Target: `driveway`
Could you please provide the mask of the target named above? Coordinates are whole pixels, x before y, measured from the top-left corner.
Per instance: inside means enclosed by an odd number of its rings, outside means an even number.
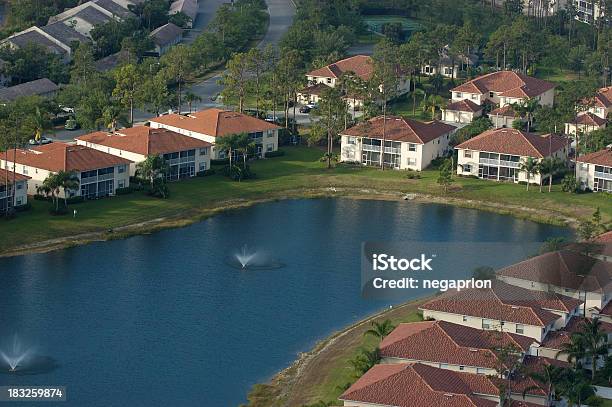
[[[183,38],[183,42],[188,44],[192,43],[199,34],[203,32],[206,27],[210,24],[218,8],[223,4],[227,2],[227,0],[200,0],[198,3],[198,13],[192,28],[186,32]]]

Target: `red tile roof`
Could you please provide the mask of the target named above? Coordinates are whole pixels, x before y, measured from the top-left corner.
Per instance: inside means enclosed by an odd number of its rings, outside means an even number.
[[[376,365],[372,368],[339,397],[340,400],[399,407],[441,407],[495,407],[497,403],[475,395],[498,397],[499,390],[490,379],[483,375],[460,373],[419,364],[392,364],[388,365]]]
[[[27,176],[16,173],[14,174],[12,170],[12,166],[11,168],[10,166],[11,170],[7,170],[0,168],[0,185],[12,185],[13,183],[13,176],[15,177],[15,181],[18,182],[27,180],[32,178]],[[4,158],[3,154],[0,158],[0,160]]]
[[[566,250],[561,250],[540,255],[502,269],[497,272],[499,276],[519,279],[553,285],[558,287],[591,292],[604,293],[612,292],[612,263],[596,259],[590,256],[586,256],[574,251]]]
[[[595,240],[598,242],[603,243],[612,243],[612,230],[599,235]]]
[[[307,74],[308,76],[339,78],[345,73],[352,72],[364,80],[369,80],[372,76],[374,69],[372,58],[365,55],[356,55],[351,57],[344,59],[323,67],[312,71]]]
[[[606,87],[600,88],[595,96],[595,104],[605,108],[608,108],[612,106],[612,86],[608,86],[610,87]]]
[[[570,124],[575,124],[592,126],[596,126],[600,127],[606,123],[606,120],[590,112],[584,112],[576,117],[574,121]]]
[[[518,116],[511,105],[507,104],[502,107],[494,109],[489,114],[489,116],[495,116],[514,117],[518,117]]]
[[[386,139],[390,141],[401,141],[418,144],[425,144],[455,130],[456,127],[437,121],[426,122],[422,122],[397,116],[387,116],[385,133]],[[379,116],[345,130],[342,134],[351,136],[366,137],[377,139],[383,139],[383,117]]]
[[[505,321],[528,325],[544,327],[556,321],[560,316],[550,311],[569,313],[582,303],[578,300],[553,293],[532,291],[507,284],[500,281],[494,281],[491,289],[468,289],[460,291],[448,291],[440,296],[422,305],[419,309],[450,313],[454,314],[472,316],[499,321]]]
[[[543,80],[531,77],[512,71],[500,71],[481,76],[456,87],[451,91],[481,94],[485,94],[491,91],[499,93],[503,96],[518,98],[525,98],[538,96],[547,91],[554,88],[554,84]]]
[[[322,83],[318,83],[311,86],[309,86],[300,90],[300,93],[304,94],[313,95],[318,95],[318,96],[322,95],[324,91],[325,91],[331,88]]]
[[[149,121],[160,124],[163,126],[170,126],[214,137],[218,137],[233,134],[279,129],[280,127],[272,123],[245,114],[213,108],[186,115],[171,114],[154,118]]]
[[[570,343],[572,335],[580,331],[585,319],[584,317],[574,316],[563,329],[549,332],[541,345],[543,347],[553,349],[562,349],[563,344]],[[601,329],[608,334],[612,333],[612,324],[601,321]]]
[[[445,110],[459,111],[470,112],[477,112],[483,110],[482,106],[475,103],[468,99],[464,99],[459,101],[454,101],[448,104],[444,109]]]
[[[498,358],[493,350],[503,346],[514,346],[518,351],[527,352],[532,344],[536,342],[533,338],[497,331],[486,331],[442,321],[427,321],[423,322],[401,324],[380,343],[381,356],[417,361],[440,363],[495,369],[499,364]]]
[[[600,165],[608,167],[612,167],[612,149],[604,149],[599,151],[580,156],[577,158],[577,162],[592,163],[590,164]]]
[[[460,144],[455,148],[506,154],[543,158],[549,156],[553,153],[567,146],[567,138],[551,134],[540,136],[530,133],[523,132],[519,130],[506,128],[500,128],[486,131]]]
[[[163,128],[155,129],[145,126],[137,126],[137,127],[122,129],[114,133],[102,132],[95,132],[77,137],[78,140],[131,152],[147,156],[153,154],[163,154],[183,151],[211,146],[212,144],[195,138],[186,136]]]
[[[27,150],[18,149],[15,156],[10,149],[8,159],[10,161],[15,161],[20,164],[43,169],[55,172],[62,170],[67,171],[85,171],[132,163],[129,160],[98,151],[88,147],[65,143],[56,142],[49,144],[35,147],[31,149]]]

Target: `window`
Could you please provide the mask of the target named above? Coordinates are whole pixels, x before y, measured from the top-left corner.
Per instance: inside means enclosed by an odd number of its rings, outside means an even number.
[[[19,190],[23,189],[23,183],[17,183],[17,190]]]
[[[473,100],[477,100],[478,98],[479,97],[475,94],[471,94],[471,99]]]
[[[472,158],[472,151],[468,150],[464,150],[464,157],[467,158]]]
[[[118,173],[125,173],[127,165],[119,165],[118,168]]]
[[[408,146],[408,150],[414,152],[417,150],[416,145],[416,144],[409,143]]]
[[[348,136],[347,139],[347,143],[352,145],[356,144],[356,137]]]
[[[462,317],[462,321],[465,322],[469,321],[468,320],[468,316],[463,315],[465,316]]]
[[[124,188],[125,186],[125,180],[119,180],[118,183],[118,188]]]
[[[476,373],[479,374],[483,375],[486,374],[486,369],[482,368],[477,368]]]
[[[28,174],[28,170],[26,166],[23,166],[22,171],[24,175],[27,174]]]
[[[207,155],[208,155],[208,151],[209,151],[208,147],[203,147],[205,148],[200,148],[199,151],[200,156]]]
[[[440,364],[440,368],[443,369],[448,369],[449,367],[449,365],[447,364]]]
[[[16,201],[16,205],[22,205],[23,201],[22,202],[22,198],[17,198]]]
[[[465,370],[465,366],[461,365],[460,364],[459,369],[460,371],[464,371]]]
[[[268,130],[266,134],[266,137],[269,138],[274,136],[274,131],[272,130]]]
[[[492,329],[492,321],[487,319],[483,319],[482,322],[482,329]]]
[[[455,95],[456,98],[462,98],[462,96],[463,96],[461,92],[456,92]]]
[[[332,83],[332,79],[331,78],[327,78],[326,81],[329,85],[330,84]]]
[[[472,166],[469,164],[464,164],[463,167],[463,172],[467,172],[471,173],[472,171]]]
[[[493,91],[490,91],[489,93],[489,97],[493,98],[495,95]]]
[[[274,147],[274,144],[271,143],[266,145],[266,152],[272,152]]]
[[[518,334],[523,334],[524,332],[524,325],[518,324],[516,324],[515,332]]]
[[[207,169],[207,163],[205,162],[201,162],[199,165],[199,169],[200,173],[202,171],[206,171]]]
[[[408,157],[407,160],[407,165],[410,166],[415,166],[417,165],[417,161],[416,158],[412,158]]]

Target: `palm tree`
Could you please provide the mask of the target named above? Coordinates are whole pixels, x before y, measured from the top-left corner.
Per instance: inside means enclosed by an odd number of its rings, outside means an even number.
[[[44,132],[50,128],[51,128],[51,124],[47,117],[42,112],[40,108],[36,106],[35,114],[33,115],[33,119],[35,135],[35,140],[39,143],[41,142]]]
[[[538,99],[533,98],[525,98],[520,102],[511,104],[513,109],[521,118],[525,118],[527,123],[527,132],[529,132],[531,127],[534,112],[535,112],[539,105]]]
[[[79,179],[75,171],[65,171],[61,170],[55,175],[57,184],[63,189],[64,193],[64,203],[67,208],[67,196],[69,192],[78,190],[80,184]]]
[[[596,317],[591,319],[585,319],[582,325],[582,329],[578,334],[580,337],[580,342],[584,348],[584,353],[585,357],[591,360],[591,379],[594,381],[597,369],[597,362],[600,356],[608,354],[607,334],[601,330],[601,322]]]
[[[551,192],[552,186],[553,178],[566,168],[564,161],[556,157],[548,157],[540,162],[539,165],[540,174],[550,177],[549,178],[548,192]],[[541,182],[540,185],[541,188]]]
[[[578,333],[574,333],[571,337],[569,342],[562,344],[561,349],[557,352],[556,357],[557,358],[561,355],[566,355],[569,363],[573,364],[574,368],[578,368],[580,362],[585,356],[584,344],[582,343],[582,339]]]
[[[357,376],[360,377],[380,361],[380,352],[378,348],[373,349],[375,350],[370,351],[363,349],[360,350],[359,354],[354,358],[349,361],[355,371]]]
[[[544,365],[541,371],[533,372],[529,372],[527,375],[536,381],[546,386],[547,394],[551,395],[556,394],[562,385],[565,373],[564,369],[553,365]],[[523,391],[523,400],[529,391],[540,389],[540,386],[535,385],[527,387]]]
[[[240,134],[230,134],[222,137],[218,137],[215,143],[215,147],[218,152],[223,151],[227,152],[229,159],[229,165],[230,169],[232,168],[233,152],[238,149],[239,145]]]
[[[532,157],[528,157],[525,161],[521,162],[519,167],[519,171],[526,172],[527,182],[526,190],[529,191],[529,187],[532,176],[533,176],[539,173],[539,163]]]
[[[364,336],[369,335],[375,336],[381,340],[388,335],[394,330],[394,326],[388,318],[382,322],[378,322],[374,321],[371,323],[372,327],[365,332],[364,331]]]
[[[192,113],[192,107],[193,103],[198,103],[202,101],[202,98],[194,93],[190,91],[186,93],[184,98],[188,105],[189,111],[189,113]]]
[[[155,187],[155,182],[160,179],[165,181],[166,176],[168,173],[169,169],[168,165],[164,159],[161,155],[154,154],[148,156],[145,160],[137,164],[137,174],[142,178],[148,180],[152,189]]]
[[[417,96],[423,97],[422,98],[422,104],[425,100],[426,96],[426,92],[424,90],[415,87],[413,91],[412,90],[413,104],[413,116],[417,115],[416,114],[416,109],[417,101],[416,103]]]
[[[434,120],[436,111],[438,108],[442,108],[444,105],[444,100],[441,96],[437,95],[430,95],[428,98],[423,101],[422,105],[423,111],[431,111],[431,119]]]
[[[56,212],[59,210],[59,200],[58,198],[61,185],[59,179],[55,173],[51,173],[46,177],[41,186],[37,187],[37,192],[43,194],[47,196],[51,196]]]
[[[255,148],[256,144],[250,136],[246,133],[242,133],[238,135],[236,144],[235,148],[238,153],[242,154],[243,158],[243,169],[246,170],[246,162],[249,151],[251,151]]]

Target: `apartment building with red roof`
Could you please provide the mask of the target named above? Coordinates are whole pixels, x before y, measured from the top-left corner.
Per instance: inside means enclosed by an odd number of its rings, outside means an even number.
[[[506,332],[490,331],[465,326],[443,321],[422,321],[424,322],[406,323],[398,325],[380,344],[381,363],[421,363],[431,366],[449,370],[488,375],[498,375],[498,367],[509,361],[501,361],[494,350],[501,348],[513,348],[517,351],[513,364],[521,363],[525,355],[529,354],[531,347],[537,345],[537,341],[530,337]],[[508,370],[513,367],[507,366]]]
[[[576,160],[576,180],[579,182],[582,189],[589,189],[596,192],[603,192],[612,193],[612,148],[606,148],[599,151],[579,156]]]
[[[494,281],[491,288],[479,289],[469,289],[458,291],[449,291],[427,302],[420,306],[424,319],[430,319],[449,322],[478,329],[495,330],[527,336],[541,342],[546,336],[549,331],[563,328],[572,317],[579,314],[579,307],[583,304],[580,300],[554,293],[533,291],[498,281]]]
[[[350,162],[359,162],[365,165],[379,166],[383,141],[383,127],[385,123],[384,148],[384,159],[386,168],[405,169],[420,171],[429,166],[432,160],[438,157],[443,156],[449,151],[449,140],[456,130],[454,126],[438,121],[422,122],[398,116],[387,116],[386,123],[382,116],[378,116],[341,132],[341,161]]]
[[[464,123],[470,123],[475,119],[483,115],[483,107],[480,105],[468,99],[463,99],[452,101],[442,108],[442,120],[447,122]]]
[[[554,100],[555,84],[517,72],[504,70],[483,75],[466,82],[456,87],[451,90],[451,103],[443,111],[443,117],[458,119],[463,123],[471,123],[470,117],[462,113],[463,109],[458,109],[460,101],[469,101],[481,107],[488,103],[500,108],[515,103],[519,103],[525,99],[536,99],[540,105],[552,107]]]
[[[100,131],[83,135],[76,138],[76,143],[102,152],[129,159],[132,163],[130,167],[130,175],[135,175],[136,164],[141,162],[151,155],[161,155],[169,167],[168,180],[176,180],[194,176],[198,173],[210,169],[211,148],[212,144],[203,140],[183,135],[164,128],[152,128],[145,125],[108,132]]]
[[[356,55],[338,61],[311,71],[306,74],[308,86],[299,91],[297,95],[297,101],[304,104],[313,103],[318,103],[323,89],[321,85],[334,88],[340,84],[341,80],[344,75],[353,75],[362,81],[369,81],[372,77],[374,70],[374,66],[372,58],[366,55]],[[399,94],[407,93],[410,89],[410,81],[408,76],[398,70],[398,77],[399,81],[397,90]],[[345,99],[351,108],[358,108],[362,106],[364,102],[363,98],[347,96]]]
[[[217,150],[214,146],[216,139],[227,135],[247,133],[256,145],[256,154],[262,157],[266,154],[278,150],[278,132],[281,127],[277,125],[248,115],[216,108],[211,108],[185,115],[181,114],[170,114],[150,119],[150,127],[154,129],[163,128],[190,137],[196,138],[213,144],[211,159],[225,158],[226,152]]]
[[[403,363],[399,364],[376,364],[339,397],[344,406],[357,407],[416,407],[498,407],[500,399],[501,381],[484,375],[451,371],[417,363]],[[526,378],[520,381],[512,381],[510,398],[516,402],[513,406],[529,406],[548,405],[549,397],[546,391],[534,381]],[[524,399],[522,391],[527,390]]]
[[[11,208],[22,206],[27,204],[27,195],[28,181],[30,177],[19,174],[13,174],[13,172],[0,167],[0,213],[4,213]]]
[[[564,137],[550,134],[541,136],[509,128],[501,128],[486,131],[454,147],[458,150],[457,174],[465,176],[476,176],[483,179],[512,182],[528,182],[540,185],[546,180],[547,176],[540,174],[530,174],[529,179],[526,172],[521,170],[521,164],[531,158],[537,161],[551,157],[567,160],[569,149],[568,140]]]
[[[61,191],[69,196],[82,196],[86,199],[90,199],[114,195],[117,189],[129,186],[129,170],[130,160],[109,154],[84,146],[58,142],[26,149],[8,150],[8,157],[5,153],[0,155],[0,167],[13,171],[14,166],[17,173],[30,177],[32,181],[28,182],[28,192],[31,196],[37,193],[37,189],[50,174],[60,171],[75,172],[79,180],[80,188],[75,191]]]
[[[602,118],[595,114],[589,111],[580,114],[575,117],[573,121],[565,123],[565,134],[569,134],[574,135],[578,132],[582,134],[588,134],[593,131],[605,128],[607,124],[607,120]]]
[[[577,299],[585,303],[580,309],[579,314],[589,316],[605,307],[612,297],[612,263],[608,262],[570,250],[559,250],[534,257],[504,268],[497,272],[498,279],[505,282],[525,289],[541,291],[550,291]]]

